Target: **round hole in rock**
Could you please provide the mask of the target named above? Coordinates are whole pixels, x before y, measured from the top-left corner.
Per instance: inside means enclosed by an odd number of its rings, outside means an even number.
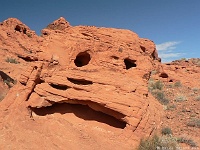
[[[167,74],[163,72],[163,73],[160,74],[159,77],[166,78],[168,78],[168,74]]]
[[[16,24],[15,31],[21,32],[21,28],[18,24],[17,26]]]
[[[132,60],[128,58],[124,59],[124,62],[127,70],[133,67],[136,67],[137,66],[135,62],[136,62],[136,60]]]
[[[90,62],[91,58],[89,53],[87,52],[81,52],[76,56],[76,60],[75,58],[74,62],[77,67],[81,67],[86,65]]]

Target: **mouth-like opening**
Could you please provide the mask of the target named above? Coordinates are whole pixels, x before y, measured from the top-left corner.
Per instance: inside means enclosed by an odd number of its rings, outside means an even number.
[[[60,90],[67,90],[69,87],[65,85],[59,85],[51,83],[49,85],[54,88]]]
[[[40,116],[44,116],[53,114],[58,113],[63,115],[72,113],[77,117],[86,121],[95,121],[97,122],[106,124],[115,128],[124,129],[126,126],[126,122],[124,122],[112,116],[102,112],[94,110],[87,105],[78,104],[60,103],[56,103],[52,105],[52,106],[40,108],[31,108],[31,109],[36,115]]]
[[[66,79],[74,84],[81,85],[89,85],[93,84],[93,82],[88,80],[82,79],[81,79],[68,78]]]

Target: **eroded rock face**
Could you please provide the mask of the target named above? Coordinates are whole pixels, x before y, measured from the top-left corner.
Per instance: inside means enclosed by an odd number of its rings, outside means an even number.
[[[32,124],[29,117],[40,123],[43,117],[43,123],[48,120],[48,116],[53,117],[53,123],[66,121],[51,115],[53,112],[62,114],[61,110],[69,109],[74,106],[85,110],[92,109],[91,111],[102,112],[101,116],[107,115],[117,120],[116,124],[120,126],[120,131],[113,132],[116,137],[116,141],[130,141],[125,144],[120,143],[119,145],[114,142],[119,147],[125,149],[130,149],[139,142],[142,137],[151,135],[159,126],[161,122],[160,118],[162,115],[162,106],[148,93],[147,82],[150,76],[150,73],[159,61],[158,55],[153,42],[147,39],[142,39],[136,34],[128,30],[124,30],[111,28],[102,28],[87,26],[78,26],[72,27],[63,17],[48,26],[47,28],[42,30],[42,37],[34,36],[32,41],[23,35],[27,33],[30,29],[18,21],[14,20],[15,28],[20,27],[9,34],[18,34],[22,39],[26,38],[29,44],[24,44],[18,54],[18,58],[25,62],[27,67],[23,70],[21,75],[18,79],[18,84],[11,89],[9,94],[1,103],[2,110],[7,111],[8,119],[14,112],[16,115],[15,122],[22,120],[28,124]],[[93,149],[113,149],[114,147],[111,141],[103,142],[100,139],[96,141],[102,146],[93,145]],[[1,26],[4,30],[1,31],[2,35],[6,29],[11,27],[5,25],[6,20]],[[39,132],[45,125],[40,126],[42,127],[34,128],[35,132]],[[110,133],[105,130],[107,135],[99,135],[109,138]],[[16,42],[15,47],[20,47],[21,42]],[[10,47],[6,41],[2,47]],[[31,48],[32,51],[28,53],[23,52]],[[8,48],[8,52],[15,53],[12,49]],[[88,132],[88,129],[83,129],[82,133]],[[61,127],[59,134],[66,128]],[[19,124],[18,129],[25,125]],[[73,149],[77,149],[81,147],[77,147],[70,147]],[[92,131],[90,137],[95,135]],[[60,139],[54,137],[57,142]],[[22,115],[27,116],[22,119]],[[27,127],[28,132],[31,127]],[[119,132],[121,136],[116,136]],[[68,141],[66,144],[70,148]],[[85,149],[92,148],[86,146]],[[80,123],[83,127],[84,122]],[[53,128],[49,126],[50,131]],[[77,125],[72,122],[73,126]],[[92,115],[87,113],[87,116]],[[18,133],[12,133],[17,135]]]
[[[200,86],[200,83],[198,82],[199,78],[200,66],[200,59],[198,58],[192,58],[190,59],[185,59],[172,61],[171,63],[161,64],[159,69],[155,71],[154,75],[152,75],[153,78],[165,82],[175,83],[178,82],[183,83],[181,84],[186,85],[189,87],[196,87]]]

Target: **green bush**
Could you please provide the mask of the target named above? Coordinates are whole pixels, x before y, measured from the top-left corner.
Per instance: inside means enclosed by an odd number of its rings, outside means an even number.
[[[7,57],[6,62],[11,63],[12,63],[16,64],[21,63],[16,60],[17,59],[12,58],[8,58]]]
[[[171,128],[167,127],[166,128],[162,128],[161,134],[162,133],[164,135],[168,135],[172,134],[172,132]]]

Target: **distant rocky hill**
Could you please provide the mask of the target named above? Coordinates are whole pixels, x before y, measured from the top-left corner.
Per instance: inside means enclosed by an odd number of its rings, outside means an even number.
[[[88,26],[72,26],[62,17],[49,25],[41,31],[41,36],[37,36],[30,28],[17,19],[10,18],[0,23],[0,58],[1,62],[0,69],[2,78],[0,88],[5,89],[0,91],[1,96],[0,109],[0,149],[6,149],[84,149],[131,149],[136,148],[142,138],[148,137],[160,131],[163,124],[163,117],[165,113],[162,105],[148,89],[149,80],[153,79],[162,81],[167,84],[179,81],[188,86],[192,84],[200,87],[199,77],[199,59],[183,60],[180,62],[176,61],[169,64],[162,64],[154,44],[151,40],[141,38],[135,33],[129,30]]]

